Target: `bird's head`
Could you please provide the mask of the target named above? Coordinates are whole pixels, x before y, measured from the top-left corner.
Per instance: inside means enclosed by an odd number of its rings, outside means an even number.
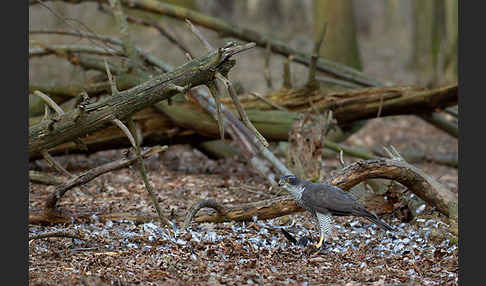
[[[281,187],[296,187],[299,183],[300,181],[296,176],[292,175],[286,175],[279,178],[278,185]]]
[[[300,199],[301,196],[303,191],[304,191],[303,180],[300,179],[293,175],[287,175],[279,178],[278,184],[281,188],[282,187],[292,194],[295,198]]]

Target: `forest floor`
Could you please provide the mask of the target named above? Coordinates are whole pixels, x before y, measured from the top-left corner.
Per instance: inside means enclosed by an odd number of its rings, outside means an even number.
[[[265,221],[192,224],[190,231],[180,230],[185,215],[189,208],[200,199],[213,199],[224,204],[252,202],[272,197],[268,183],[245,162],[237,158],[213,160],[189,146],[170,146],[167,151],[146,160],[149,179],[166,216],[177,225],[173,228],[162,227],[157,221],[137,223],[129,220],[102,220],[99,215],[109,213],[156,214],[137,168],[127,168],[104,174],[83,186],[66,192],[59,204],[60,210],[88,214],[89,219],[75,220],[68,224],[46,225],[29,225],[29,235],[58,231],[77,233],[84,239],[60,238],[48,238],[29,240],[29,285],[246,285],[252,284],[275,285],[457,285],[459,263],[457,245],[448,239],[448,220],[428,206],[419,218],[411,221],[406,220],[395,205],[393,211],[382,211],[379,216],[397,229],[397,233],[384,232],[364,220],[348,217],[335,219],[335,228],[324,250],[318,251],[310,244],[303,246],[291,245],[281,232],[282,227],[298,238],[311,236],[314,244],[319,237],[314,219],[308,213],[299,213]],[[399,151],[414,150],[429,153],[435,152],[458,153],[458,141],[414,116],[401,116],[369,120],[368,125],[342,143],[352,147],[395,146]],[[405,68],[405,57],[410,54],[401,41],[372,37],[359,37],[364,72],[381,80],[408,85],[413,83],[413,73]],[[265,92],[266,88],[263,78],[263,50],[259,49],[237,57],[238,63],[231,73],[232,79],[240,81],[248,91]],[[124,150],[110,150],[89,155],[67,155],[55,158],[73,174],[125,157]],[[458,169],[424,162],[415,165],[455,192],[458,192]],[[165,59],[181,52],[154,40],[158,35],[153,31],[145,34],[136,33],[136,43],[154,43],[146,49]],[[30,182],[29,188],[29,212],[42,211],[46,197],[53,192],[53,187]],[[32,60],[30,68],[33,77],[52,77],[53,68],[49,70],[41,61]],[[282,57],[274,57],[270,65],[275,87],[281,84]],[[308,33],[303,40],[298,38],[285,39],[300,49],[310,51],[312,46]],[[295,81],[299,83],[306,79],[307,69],[294,64],[293,74]],[[336,156],[324,160],[324,171],[329,172],[341,167]],[[30,163],[29,169],[42,171],[58,175],[42,161]],[[193,36],[188,33],[179,37],[188,41]],[[357,159],[344,156],[347,164]],[[250,20],[242,26],[252,26]],[[299,46],[299,41],[304,41],[306,46]],[[309,26],[302,25],[302,30],[308,30]],[[208,34],[210,40],[217,39]],[[183,55],[178,55],[182,63]],[[212,211],[203,209],[202,213]]]
[[[310,243],[306,247],[291,245],[280,231],[282,227],[297,237],[310,236],[316,241],[318,236],[313,219],[305,212],[266,221],[193,224],[188,233],[180,229],[187,210],[200,199],[213,199],[226,204],[249,202],[270,198],[269,185],[244,162],[236,158],[213,160],[189,146],[175,145],[163,154],[147,159],[148,175],[166,216],[177,225],[176,229],[163,227],[157,222],[136,223],[128,220],[100,220],[98,214],[126,212],[156,214],[136,168],[126,168],[103,175],[82,187],[68,191],[59,204],[60,209],[74,212],[92,214],[88,220],[76,220],[68,224],[45,226],[29,225],[29,235],[62,230],[82,233],[85,240],[66,238],[48,238],[29,241],[29,279],[31,285],[232,285],[250,284],[279,285],[315,285],[319,284],[362,285],[451,285],[457,284],[458,266],[458,248],[446,238],[448,220],[427,207],[420,218],[408,223],[395,213],[386,213],[379,216],[399,230],[395,236],[384,232],[365,221],[354,218],[337,218],[335,229],[325,249],[317,252]],[[426,152],[429,147],[457,151],[456,140],[411,116],[409,117],[376,119],[347,140],[348,144],[367,146],[394,145],[398,150],[411,146]],[[123,157],[123,150],[99,152],[88,157],[81,155],[67,155],[57,159],[73,174]],[[421,163],[416,165],[457,192],[457,169],[429,163]],[[45,198],[52,192],[53,187],[30,183],[30,211],[42,210]],[[328,158],[324,169],[331,171],[339,167],[338,159]],[[45,163],[30,164],[33,170],[50,171]],[[355,160],[344,156],[346,163]]]

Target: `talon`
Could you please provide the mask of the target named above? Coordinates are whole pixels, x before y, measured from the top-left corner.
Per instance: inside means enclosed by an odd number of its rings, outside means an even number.
[[[319,249],[320,248],[321,248],[323,241],[324,236],[321,236],[319,242],[314,246]]]

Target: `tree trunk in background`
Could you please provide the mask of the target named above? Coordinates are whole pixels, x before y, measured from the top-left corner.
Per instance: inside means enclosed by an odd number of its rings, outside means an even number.
[[[401,13],[399,0],[384,0],[385,10],[384,8],[385,16],[385,27],[384,27],[386,32],[394,32],[398,29],[404,25],[403,16]]]
[[[444,65],[445,75],[447,82],[457,82],[458,74],[457,63],[458,59],[457,55],[458,49],[458,0],[445,0],[445,31],[446,43],[447,47],[445,56]]]
[[[312,4],[313,26],[313,36],[315,43],[319,37],[325,21],[327,24],[326,33],[323,43],[320,48],[319,55],[324,58],[361,70],[362,69],[359,51],[357,41],[357,36],[354,11],[352,3],[352,0],[313,0]],[[342,129],[344,133],[343,140],[359,130],[366,125],[366,120],[359,120]],[[336,87],[333,85],[327,85],[330,87]],[[321,87],[324,85],[321,83]]]
[[[417,78],[417,84],[422,85],[426,85],[430,82],[433,73],[432,58],[432,31],[434,11],[434,1],[413,0],[412,4],[413,8],[414,25],[413,26],[413,52],[412,65],[415,70],[420,74]]]
[[[317,39],[325,21],[328,23],[324,43],[321,47],[319,54],[323,57],[355,68],[361,70],[361,64],[359,51],[357,43],[355,22],[352,1],[350,0],[341,0],[337,1],[331,0],[313,0],[313,29],[314,39]]]
[[[449,18],[451,23],[455,21],[449,14],[454,14],[454,3],[450,3],[443,0],[424,1],[418,0],[413,0],[413,15],[414,19],[413,42],[414,47],[412,65],[419,75],[417,84],[422,86],[433,87],[445,83],[438,80],[443,79],[442,73],[448,63],[448,57],[450,46],[454,41],[447,38],[451,37],[454,40],[454,36],[448,36],[454,34],[453,24],[448,24]],[[445,32],[449,25],[451,26],[450,31]],[[450,1],[455,2],[457,6],[457,0]],[[457,18],[457,8],[455,15]]]

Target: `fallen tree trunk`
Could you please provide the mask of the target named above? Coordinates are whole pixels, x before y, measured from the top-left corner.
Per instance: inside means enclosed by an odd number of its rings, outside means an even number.
[[[400,183],[409,189],[413,193],[445,215],[456,221],[458,214],[457,195],[453,193],[435,180],[417,168],[403,161],[392,159],[374,159],[376,160],[358,161],[334,173],[325,181],[343,189],[348,190],[363,181],[370,179],[378,178],[394,180]],[[297,205],[291,196],[286,195],[278,198],[249,203],[235,205],[221,206],[219,213],[208,215],[202,215],[189,219],[185,221],[204,222],[248,221],[250,222],[255,215],[258,219],[268,219],[303,211],[303,209]]]
[[[241,103],[247,111],[248,117],[262,135],[269,141],[287,140],[291,128],[302,112],[312,109],[322,112],[326,110],[333,110],[333,115],[341,125],[349,124],[358,120],[383,116],[418,113],[440,109],[457,104],[458,100],[457,85],[430,90],[407,88],[370,88],[339,92],[328,93],[321,91],[288,90],[284,89],[270,94],[266,98],[274,103],[284,107],[290,111],[274,110],[273,106],[251,95],[240,96]],[[137,112],[133,117],[142,132],[145,144],[157,144],[182,143],[186,142],[197,143],[209,138],[219,138],[219,131],[217,122],[197,105],[189,102],[176,99],[171,105],[161,102]],[[129,146],[126,137],[118,128],[109,127],[82,139],[88,148],[88,153],[108,148],[125,147]],[[74,143],[69,142],[50,149],[50,154],[58,154],[68,152],[76,152],[77,148]],[[221,101],[237,115],[231,100],[223,97]],[[331,133],[330,140],[336,139],[339,134],[335,134],[335,139]],[[198,133],[205,138],[196,138]],[[32,155],[30,159],[39,158]]]
[[[148,80],[141,84],[95,103],[85,105],[65,113],[40,122],[29,128],[29,157],[39,155],[42,150],[47,150],[65,142],[74,140],[112,124],[113,119],[125,120],[132,114],[162,100],[167,99],[180,92],[182,87],[189,88],[206,83],[213,80],[215,72],[219,72],[225,75],[234,66],[234,61],[229,59],[232,55],[252,47],[252,43],[245,46],[238,46],[226,49],[222,55],[216,51],[202,58],[192,60],[171,72],[165,73]]]
[[[293,61],[310,66],[312,61],[312,55],[296,50],[284,43],[250,29],[240,27],[226,22],[220,19],[215,18],[181,7],[153,0],[123,0],[122,2],[126,7],[143,11],[165,15],[181,20],[188,19],[196,24],[213,30],[220,33],[223,36],[229,36],[246,41],[250,41],[263,48],[267,48],[271,51],[293,59]],[[363,73],[357,70],[347,66],[321,58],[318,58],[314,65],[316,69],[330,74],[336,77],[361,86],[377,86],[381,87],[385,85],[377,80],[370,78]],[[422,117],[425,121],[431,124],[457,138],[458,129],[457,126],[446,121],[443,115],[439,114],[429,115]],[[62,0],[65,2],[74,3],[91,2],[95,0]],[[36,1],[30,0],[29,5],[36,4]]]

